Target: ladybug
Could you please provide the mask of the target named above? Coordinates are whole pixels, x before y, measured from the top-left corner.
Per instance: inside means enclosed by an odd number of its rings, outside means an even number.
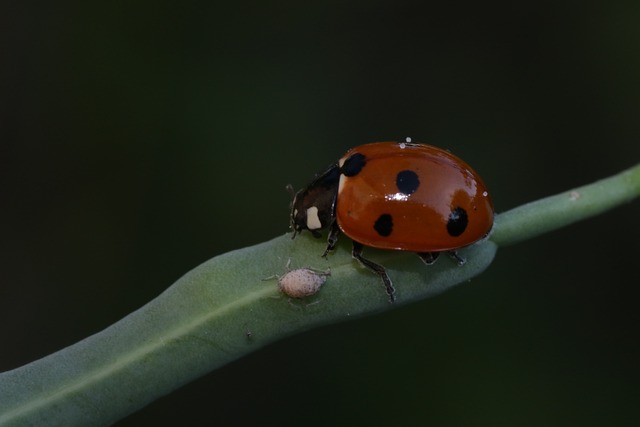
[[[336,163],[320,174],[306,187],[297,192],[293,199],[290,220],[293,236],[306,229],[315,237],[321,237],[320,230],[329,229],[328,239],[324,257],[335,248],[339,234],[343,233],[353,241],[352,257],[382,278],[390,303],[395,300],[392,282],[383,266],[363,257],[363,246],[382,249],[415,252],[425,264],[433,264],[440,252],[447,252],[461,265],[465,261],[454,252],[487,236],[493,225],[493,206],[486,187],[477,173],[462,160],[449,152],[433,146],[408,142],[380,142],[361,145],[350,150]]]

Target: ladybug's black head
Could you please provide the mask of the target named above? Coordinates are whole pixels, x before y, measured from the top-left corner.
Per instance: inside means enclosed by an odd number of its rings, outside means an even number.
[[[293,230],[293,238],[301,231],[307,229],[316,237],[320,237],[320,230],[326,228],[333,222],[335,214],[335,205],[337,194],[340,175],[340,170],[337,165],[333,165],[326,172],[315,178],[313,182],[296,193],[293,199],[290,218],[290,226]]]

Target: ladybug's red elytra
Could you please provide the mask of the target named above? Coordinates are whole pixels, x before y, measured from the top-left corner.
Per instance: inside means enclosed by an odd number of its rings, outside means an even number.
[[[362,145],[348,151],[341,159],[315,178],[309,185],[296,193],[293,200],[290,220],[293,236],[306,229],[318,238],[322,229],[329,228],[328,242],[323,257],[334,249],[340,231],[353,240],[352,256],[363,265],[379,275],[385,286],[390,302],[395,301],[393,285],[384,267],[362,256],[364,246],[384,249],[415,252],[427,264],[433,263],[441,251],[449,252],[461,265],[464,261],[454,252],[485,237],[493,226],[493,206],[487,190],[479,175],[463,161],[447,151],[433,146],[408,142],[380,142]]]

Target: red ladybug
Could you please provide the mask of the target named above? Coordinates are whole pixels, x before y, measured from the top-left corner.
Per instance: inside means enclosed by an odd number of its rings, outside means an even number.
[[[432,146],[407,142],[378,142],[359,146],[350,150],[335,164],[319,175],[305,188],[296,193],[292,203],[291,224],[293,236],[306,229],[318,238],[322,229],[329,228],[328,244],[323,256],[334,250],[340,231],[353,240],[352,257],[380,276],[386,288],[390,301],[394,301],[394,288],[384,267],[362,256],[363,246],[385,249],[415,252],[427,264],[433,263],[441,251],[448,251],[461,265],[463,260],[456,255],[455,250],[470,245],[486,236],[493,226],[493,206],[485,186],[480,177],[463,161],[445,150]]]

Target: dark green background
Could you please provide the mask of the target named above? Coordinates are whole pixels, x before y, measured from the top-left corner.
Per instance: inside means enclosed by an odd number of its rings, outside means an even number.
[[[329,2],[174,2],[117,2],[50,5],[26,2],[0,5],[0,370],[12,369],[73,343],[108,326],[159,294],[182,274],[210,257],[281,235],[288,228],[288,182],[298,188],[347,149],[361,143],[410,137],[449,149],[465,159],[484,177],[499,211],[616,173],[640,160],[640,3],[572,1],[489,3],[375,1]],[[484,275],[437,298],[374,317],[322,328],[267,347],[204,377],[122,421],[119,425],[203,423],[226,425],[357,425],[510,426],[637,425],[640,419],[640,333],[638,261],[640,202],[501,251]]]

